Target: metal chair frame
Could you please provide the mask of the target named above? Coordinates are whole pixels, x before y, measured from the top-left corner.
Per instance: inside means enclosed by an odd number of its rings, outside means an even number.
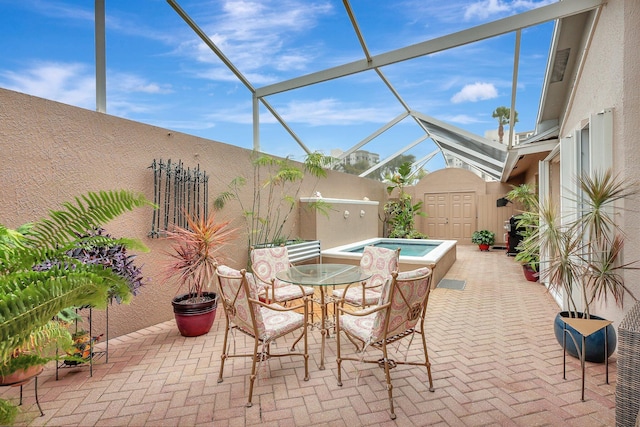
[[[258,281],[264,284],[265,294],[265,302],[269,303],[276,302],[281,303],[285,303],[309,296],[313,296],[314,291],[313,288],[306,288],[300,285],[294,284],[287,284],[283,286],[294,286],[299,288],[301,296],[296,298],[288,299],[275,299],[275,285],[276,277],[262,277],[257,271],[253,271],[254,276],[258,279]],[[258,250],[267,250],[271,248],[259,248],[261,249],[251,248],[251,258],[253,263],[253,251]],[[291,265],[287,255],[287,261],[290,268]],[[269,297],[269,291],[271,291],[271,297]]]
[[[390,286],[382,292],[388,292],[388,297],[382,296],[381,302],[385,300],[389,302],[354,312],[349,311],[339,304],[336,308],[336,327],[338,378],[338,385],[342,387],[342,361],[349,360],[354,362],[373,363],[384,369],[386,379],[391,419],[396,419],[393,397],[393,388],[390,370],[400,365],[424,366],[427,372],[429,384],[429,391],[434,392],[433,382],[424,329],[424,324],[433,273],[432,269],[425,275],[404,279],[398,279],[398,272],[393,272]],[[411,307],[407,307],[406,314],[408,320],[418,320],[414,326],[397,334],[389,335],[389,324],[392,311],[392,303],[398,293],[406,304],[406,299],[400,288],[396,285],[400,282],[407,281],[418,281],[426,280],[427,284],[425,293],[420,302]],[[362,317],[379,312],[384,312],[384,325],[382,338],[374,342],[368,343],[344,330],[341,325],[340,317],[346,315]],[[421,337],[424,361],[404,361],[389,359],[388,345],[405,338],[410,337],[415,334]],[[344,357],[341,350],[341,331],[356,347],[356,353],[361,353],[357,356]],[[368,346],[382,352],[382,359],[374,359],[364,356]]]
[[[254,385],[257,374],[258,363],[274,357],[299,356],[304,358],[304,381],[309,381],[308,358],[309,360],[307,334],[308,324],[307,320],[308,314],[307,297],[303,298],[303,304],[289,307],[283,307],[277,304],[267,304],[259,300],[257,296],[251,290],[247,280],[247,273],[245,269],[240,270],[240,277],[221,274],[216,267],[216,274],[226,319],[225,331],[218,383],[222,382],[225,362],[228,358],[247,357],[252,358],[252,365],[247,406],[251,408]],[[242,288],[248,297],[249,305],[280,312],[288,312],[302,309],[304,313],[304,319],[301,336],[296,339],[289,353],[272,353],[270,344],[276,339],[296,331],[297,329],[270,337],[266,340],[259,336],[259,329],[253,306],[250,311],[251,315],[252,330],[248,330],[244,327],[232,324],[230,318],[234,317],[236,308],[235,303]],[[229,354],[228,341],[229,331],[236,330],[255,339],[252,353]],[[223,285],[224,280],[241,280],[241,284],[237,289],[235,294]],[[303,338],[304,340],[304,352],[294,352],[294,346]],[[261,344],[264,350],[258,351]]]
[[[345,303],[352,306],[357,307],[365,308],[373,304],[367,304],[366,299],[366,295],[367,291],[373,291],[379,293],[379,291],[382,287],[383,283],[371,284],[371,278],[367,281],[360,282],[362,289],[362,298],[359,304],[357,300],[349,299],[347,293],[347,288],[343,289],[341,295],[334,293],[334,297],[338,297],[341,301],[341,305],[343,308]],[[399,269],[399,262],[400,248],[395,250],[395,254],[396,264],[395,269]]]

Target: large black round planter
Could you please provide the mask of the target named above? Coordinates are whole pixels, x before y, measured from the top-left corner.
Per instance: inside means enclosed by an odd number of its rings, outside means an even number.
[[[204,292],[202,296],[208,300],[196,303],[187,303],[183,302],[194,296],[190,294],[186,294],[175,297],[172,302],[176,323],[181,335],[188,337],[193,337],[202,335],[208,333],[215,319],[217,304],[217,294],[213,292]]]
[[[585,357],[586,361],[597,363],[602,363],[606,360],[604,354],[605,332],[604,328],[586,337],[585,345],[587,350]],[[562,318],[569,317],[569,312],[563,311],[556,316],[554,324],[554,331],[556,338],[562,347],[563,342],[563,328],[565,324]],[[608,339],[607,358],[612,355],[616,348],[617,338],[615,328],[611,325],[606,326]],[[566,344],[567,353],[576,358],[579,358],[576,346],[567,333]],[[568,325],[566,325],[567,330],[573,335],[578,345],[578,349],[582,350],[582,340],[581,336],[575,329]],[[605,320],[601,317],[591,315],[592,319]],[[578,313],[581,318],[583,313]]]

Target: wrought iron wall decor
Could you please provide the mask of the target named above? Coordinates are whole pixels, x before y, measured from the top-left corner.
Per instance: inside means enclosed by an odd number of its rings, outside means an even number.
[[[165,162],[161,159],[157,162],[155,158],[149,168],[153,170],[154,178],[154,202],[158,208],[154,210],[151,230],[149,234],[150,237],[160,237],[173,226],[187,228],[187,215],[196,217],[208,215],[208,181],[209,177],[205,171],[201,171],[199,163],[196,168],[186,168],[180,159],[174,163],[170,159]]]

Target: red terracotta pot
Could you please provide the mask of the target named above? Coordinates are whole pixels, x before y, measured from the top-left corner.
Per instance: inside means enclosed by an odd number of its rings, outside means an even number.
[[[34,377],[38,375],[43,371],[44,367],[41,365],[35,365],[25,369],[21,369],[17,370],[12,373],[5,376],[0,376],[0,385],[7,386],[9,385],[14,386],[18,386],[22,385],[26,383]]]
[[[184,303],[193,296],[186,294],[173,298],[172,303],[177,326],[181,334],[186,337],[193,337],[203,335],[209,332],[215,319],[217,304],[217,294],[212,292],[205,292],[202,296],[208,299],[202,302],[194,303]]]
[[[489,245],[487,244],[479,244],[479,247],[480,251],[489,251]]]
[[[521,267],[523,267],[523,272],[526,279],[527,280],[533,282],[537,282],[539,279],[539,272],[536,271],[531,267],[527,264],[525,264]]]

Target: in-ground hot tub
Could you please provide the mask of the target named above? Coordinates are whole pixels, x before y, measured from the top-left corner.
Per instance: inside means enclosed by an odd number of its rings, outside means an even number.
[[[328,249],[322,251],[323,262],[330,263],[344,263],[357,265],[360,261],[364,247],[369,245],[380,246],[394,249],[400,246],[400,271],[406,271],[426,266],[435,265],[432,287],[436,286],[445,275],[456,260],[456,247],[457,241],[453,240],[404,239],[378,238],[373,238]]]

